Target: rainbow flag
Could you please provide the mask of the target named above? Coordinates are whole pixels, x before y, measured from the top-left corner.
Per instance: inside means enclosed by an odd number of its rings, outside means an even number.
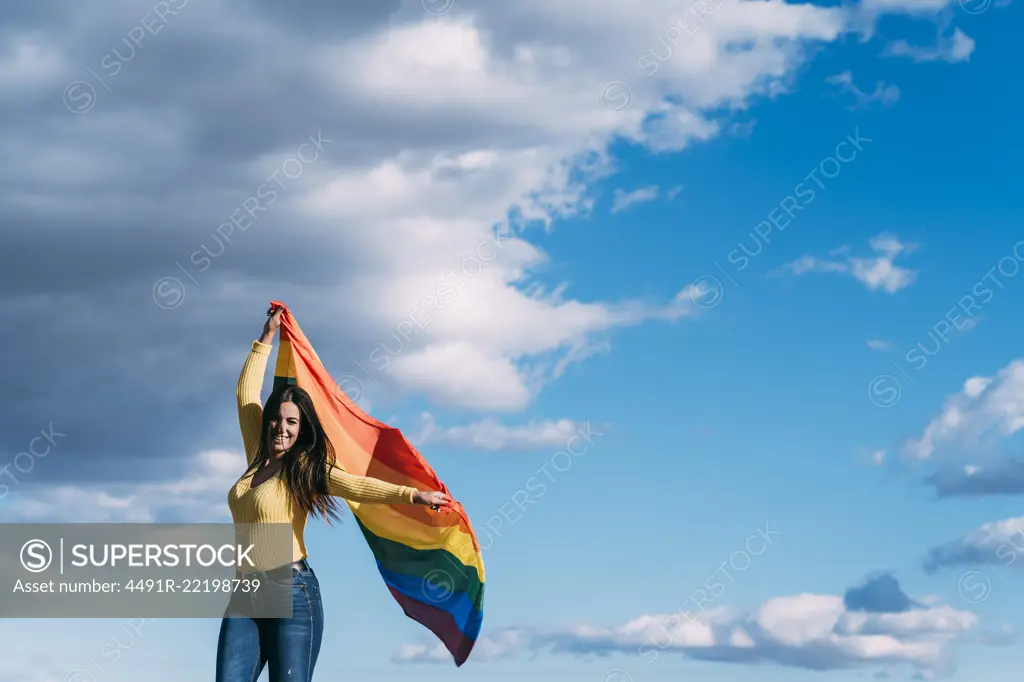
[[[336,454],[337,463],[352,474],[368,476],[403,485],[444,492],[452,500],[450,507],[437,512],[424,505],[402,504],[362,504],[346,500],[374,556],[382,579],[406,615],[431,630],[451,653],[457,667],[466,661],[475,643],[482,624],[484,569],[480,547],[465,510],[452,496],[430,466],[398,430],[370,417],[351,401],[328,374],[286,305],[274,300],[270,305],[286,307],[282,317],[273,388],[295,383],[309,393]]]

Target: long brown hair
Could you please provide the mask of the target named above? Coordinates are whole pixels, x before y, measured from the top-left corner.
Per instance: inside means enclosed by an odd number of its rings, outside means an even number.
[[[269,455],[267,437],[270,420],[278,418],[282,403],[290,402],[297,406],[301,414],[299,431],[295,443],[282,457],[282,471],[294,503],[307,515],[320,516],[326,521],[340,518],[340,505],[337,498],[328,493],[328,463],[334,464],[334,450],[324,431],[311,399],[306,390],[294,385],[286,385],[272,392],[263,408],[261,434],[258,454],[245,473],[256,469]]]

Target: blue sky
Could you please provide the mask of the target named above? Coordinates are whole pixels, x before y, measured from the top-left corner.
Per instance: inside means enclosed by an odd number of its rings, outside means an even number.
[[[320,8],[316,22],[247,1],[232,21],[219,8],[184,6],[127,58],[123,39],[154,7],[95,11],[71,41],[71,11],[17,10],[0,36],[0,91],[9,93],[17,123],[0,135],[0,149],[25,159],[0,194],[3,252],[23,254],[6,268],[0,310],[34,332],[5,354],[12,399],[1,436],[11,460],[48,424],[67,435],[12,484],[0,504],[3,521],[227,521],[226,490],[244,468],[233,407],[234,382],[270,299],[285,300],[338,382],[371,413],[402,428],[468,511],[484,547],[488,587],[481,642],[458,671],[426,630],[400,614],[352,520],[332,529],[310,520],[305,537],[325,594],[326,634],[316,676],[369,676],[385,682],[419,675],[608,682],[693,678],[715,682],[845,682],[870,675],[977,682],[1008,677],[1024,663],[1017,648],[1024,522],[1011,503],[1024,489],[1018,432],[1024,424],[1024,368],[1018,347],[1024,235],[1017,226],[1021,96],[1004,84],[1021,4],[986,0],[870,0],[840,6],[728,0],[647,76],[639,64],[684,15],[678,7],[655,1],[626,15],[613,3],[525,3],[501,9],[458,1]],[[165,680],[209,676],[216,652],[217,620],[5,620],[1,631],[14,652],[0,667],[0,682]],[[322,133],[330,140],[251,230],[238,230],[205,272],[174,268],[216,241],[214,230],[308,139]],[[400,331],[442,280],[457,294],[401,342]],[[495,259],[471,260],[497,222],[511,232]],[[123,69],[96,85],[87,78],[116,47]],[[388,366],[363,374],[373,350],[395,342]],[[581,431],[590,434],[579,457],[559,455]]]

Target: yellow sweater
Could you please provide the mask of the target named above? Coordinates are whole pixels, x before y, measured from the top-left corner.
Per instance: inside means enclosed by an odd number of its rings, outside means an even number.
[[[256,546],[251,555],[259,570],[265,570],[307,557],[303,536],[308,514],[304,514],[292,501],[281,471],[254,488],[250,482],[255,471],[239,479],[229,491],[228,502],[234,522],[251,530],[259,527],[247,524],[270,524],[263,533],[256,531],[247,536]],[[239,378],[236,391],[240,425],[248,465],[258,456],[262,425],[261,390],[271,345],[254,341]],[[353,475],[339,468],[337,462],[334,467],[328,467],[328,488],[331,495],[358,502],[371,503],[413,503],[415,488],[397,485],[376,479]],[[290,554],[287,544],[282,545],[282,539],[290,542]]]

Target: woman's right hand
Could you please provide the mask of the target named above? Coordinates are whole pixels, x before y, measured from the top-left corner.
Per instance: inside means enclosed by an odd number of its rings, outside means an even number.
[[[280,325],[281,321],[281,317],[284,311],[284,307],[278,307],[275,309],[273,308],[267,312],[269,316],[265,323],[262,336],[259,342],[266,344],[271,343],[273,337]]]

